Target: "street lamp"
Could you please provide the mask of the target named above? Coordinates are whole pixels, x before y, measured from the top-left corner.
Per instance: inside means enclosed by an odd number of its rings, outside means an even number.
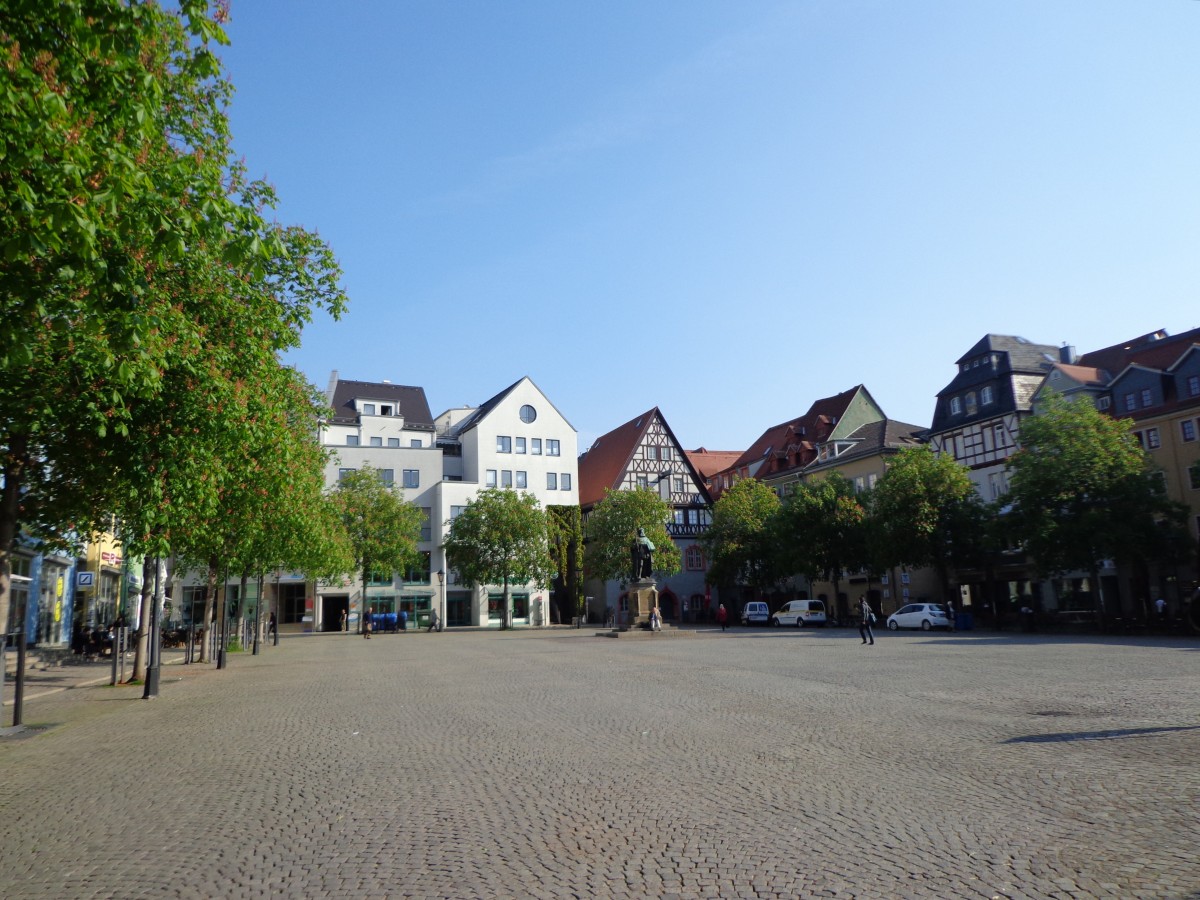
[[[444,570],[438,570],[436,574],[438,580],[440,597],[439,602],[440,614],[439,612],[438,631],[442,631],[445,625],[445,616],[446,612],[445,605],[445,574]]]

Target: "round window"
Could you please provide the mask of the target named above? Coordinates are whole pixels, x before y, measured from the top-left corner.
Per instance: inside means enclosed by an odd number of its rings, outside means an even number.
[[[533,406],[529,405],[523,405],[520,410],[520,417],[522,421],[528,424],[534,422],[537,416],[537,412]]]

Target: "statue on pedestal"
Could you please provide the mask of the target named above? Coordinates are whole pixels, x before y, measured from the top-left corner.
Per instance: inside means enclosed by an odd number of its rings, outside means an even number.
[[[631,551],[632,561],[632,577],[634,581],[651,578],[653,567],[653,554],[655,550],[655,546],[646,536],[644,528],[638,527],[637,536],[632,545]]]

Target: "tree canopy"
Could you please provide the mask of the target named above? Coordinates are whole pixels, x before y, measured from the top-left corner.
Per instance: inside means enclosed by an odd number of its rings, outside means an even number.
[[[1153,469],[1150,459],[1131,432],[1131,422],[1103,415],[1087,400],[1072,401],[1054,393],[1045,400],[1036,414],[1022,423],[1021,449],[1009,459],[1011,513],[1028,549],[1043,572],[1058,573],[1073,570],[1094,572],[1102,559],[1133,561],[1178,556],[1187,546],[1185,508],[1168,500],[1161,474]]]
[[[0,30],[0,117],[5,123],[0,165],[0,316],[6,336],[0,347],[0,449],[4,483],[0,497],[0,622],[6,619],[10,551],[20,529],[48,541],[64,542],[121,518],[123,539],[131,554],[165,555],[186,529],[206,527],[219,507],[223,486],[253,440],[255,395],[277,382],[278,352],[298,344],[301,329],[319,307],[339,316],[346,302],[333,254],[314,234],[267,218],[276,198],[267,184],[248,180],[231,155],[226,105],[232,90],[211,47],[228,41],[221,27],[225,7],[198,0],[181,0],[175,13],[145,0],[8,0]]]
[[[741,479],[718,498],[712,509],[712,524],[701,540],[709,561],[708,581],[715,584],[745,584],[762,591],[777,582],[783,574],[781,567],[781,555],[775,540],[775,520],[781,505],[775,492],[757,479]]]
[[[444,545],[448,564],[463,583],[473,586],[503,585],[507,623],[511,609],[510,585],[534,584],[539,588],[546,587],[556,568],[550,554],[546,515],[535,495],[508,489],[490,488],[479,492],[452,522]]]
[[[604,581],[615,580],[625,584],[632,578],[631,548],[640,526],[654,546],[654,571],[663,575],[674,574],[680,570],[680,554],[665,526],[672,513],[671,506],[654,492],[639,489],[630,491],[606,491],[604,498],[591,511],[585,523],[584,569],[587,578]]]

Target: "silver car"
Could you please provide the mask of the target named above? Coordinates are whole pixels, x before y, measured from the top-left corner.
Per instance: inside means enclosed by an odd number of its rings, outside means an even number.
[[[888,617],[886,626],[891,630],[897,630],[901,628],[923,629],[927,631],[936,628],[950,628],[950,623],[947,612],[941,604],[931,603],[911,603],[904,606]]]

